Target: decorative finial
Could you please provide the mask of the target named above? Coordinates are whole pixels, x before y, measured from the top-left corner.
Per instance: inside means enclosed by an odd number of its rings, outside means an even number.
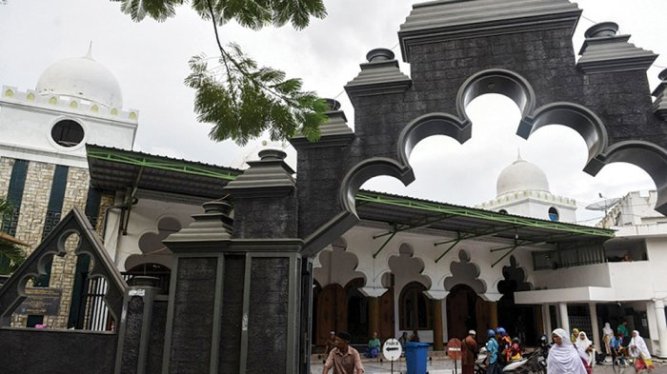
[[[340,109],[341,105],[337,100],[330,98],[326,98],[328,99],[324,99],[329,107],[329,111],[337,111]]]
[[[658,78],[662,81],[667,81],[667,68],[666,68],[659,73]]]
[[[93,44],[92,39],[89,43],[89,48],[87,53],[85,57],[92,60],[93,59],[92,54],[92,48]]]
[[[366,57],[368,62],[372,62],[389,61],[394,59],[394,53],[390,49],[382,48],[377,48],[368,52]]]
[[[521,154],[520,147],[517,147],[517,161],[522,160]]]
[[[603,23],[598,23],[590,27],[585,33],[585,38],[608,37],[615,36],[619,28],[618,24],[611,22],[601,22]]]

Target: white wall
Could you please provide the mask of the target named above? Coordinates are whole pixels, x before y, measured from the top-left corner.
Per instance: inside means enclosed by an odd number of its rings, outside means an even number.
[[[6,86],[4,92],[0,92],[0,135],[0,148],[4,156],[50,163],[87,168],[85,145],[87,143],[124,149],[132,149],[137,128],[136,111],[132,119],[93,112],[79,106],[75,108],[60,104],[51,104],[39,101],[31,101],[18,96],[7,97]],[[84,139],[80,144],[72,147],[62,147],[53,141],[51,135],[52,126],[59,121],[66,119],[75,120],[84,128]],[[14,95],[25,95],[25,93],[18,92]],[[125,117],[128,113],[121,112]]]
[[[125,262],[130,255],[142,253],[139,247],[138,243],[141,236],[147,233],[158,233],[157,226],[158,221],[164,217],[172,217],[176,219],[181,223],[182,227],[186,227],[193,221],[191,215],[204,212],[201,206],[197,204],[173,203],[146,198],[140,198],[137,204],[132,207],[127,235],[117,235],[118,225],[117,219],[108,220],[107,229],[107,233],[105,243],[105,247],[108,242],[110,246],[116,244],[115,248],[108,248],[116,265],[120,271],[125,271]],[[111,215],[117,217],[118,213],[117,211]],[[117,238],[114,240],[110,237]]]

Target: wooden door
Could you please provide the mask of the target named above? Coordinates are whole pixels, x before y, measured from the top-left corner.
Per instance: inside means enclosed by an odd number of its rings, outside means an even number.
[[[316,324],[317,328],[316,341],[316,345],[325,345],[331,331],[339,332],[347,329],[347,300],[345,291],[342,286],[336,284],[332,284],[323,288],[318,296],[316,312]]]
[[[394,324],[394,291],[392,287],[379,298],[379,304],[380,316],[378,326],[378,332],[379,336],[382,341],[386,339],[395,337]]]

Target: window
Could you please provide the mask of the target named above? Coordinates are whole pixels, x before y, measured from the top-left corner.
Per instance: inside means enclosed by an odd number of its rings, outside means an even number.
[[[404,287],[399,298],[400,305],[399,314],[400,324],[399,328],[402,330],[427,330],[432,328],[432,311],[430,307],[430,302],[423,292],[426,290],[425,286],[417,282],[412,282]]]
[[[548,211],[548,215],[550,220],[553,221],[559,221],[559,214],[557,209],[553,207],[550,207]]]
[[[54,125],[51,131],[51,138],[59,145],[65,147],[72,147],[82,143],[84,136],[84,131],[81,125],[77,121],[66,119],[68,120],[61,120]]]
[[[503,214],[508,214],[507,210],[504,209],[500,209],[498,212],[498,213]]]

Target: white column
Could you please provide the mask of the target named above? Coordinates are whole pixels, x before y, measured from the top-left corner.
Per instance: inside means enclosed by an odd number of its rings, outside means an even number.
[[[560,303],[558,304],[559,308],[559,314],[561,326],[559,326],[570,334],[569,315],[568,316],[567,304],[565,303]]]
[[[553,329],[551,325],[551,317],[549,309],[549,304],[543,304],[541,307],[542,311],[542,315],[544,334],[547,335],[548,339],[550,339],[551,333]]]
[[[665,305],[663,299],[655,299],[653,304],[655,308],[655,315],[657,324],[659,340],[657,347],[655,347],[659,349],[654,349],[654,353],[656,353],[659,357],[663,358],[667,358],[667,320],[665,314]]]
[[[591,320],[592,337],[594,346],[598,352],[604,352],[604,348],[602,344],[601,346],[600,332],[597,315],[596,305],[593,301],[589,303],[589,312]]]

